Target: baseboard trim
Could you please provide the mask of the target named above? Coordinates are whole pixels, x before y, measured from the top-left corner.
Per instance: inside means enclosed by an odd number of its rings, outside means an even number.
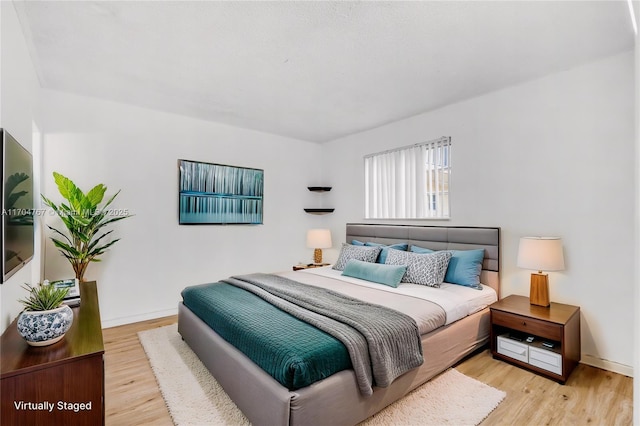
[[[170,316],[177,315],[178,311],[177,306],[176,308],[137,315],[129,316],[106,320],[102,320],[102,328],[108,328],[128,324],[149,320]]]
[[[584,364],[616,373],[630,377],[633,377],[633,366],[630,366],[599,358],[591,355],[582,355],[580,362]]]

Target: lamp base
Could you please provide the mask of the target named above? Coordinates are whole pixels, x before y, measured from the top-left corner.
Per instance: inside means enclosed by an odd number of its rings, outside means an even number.
[[[540,306],[546,307],[550,306],[549,293],[548,278],[548,274],[533,273],[531,274],[530,291],[530,304]]]
[[[322,262],[322,250],[318,248],[314,249],[314,263],[319,264],[323,263]]]

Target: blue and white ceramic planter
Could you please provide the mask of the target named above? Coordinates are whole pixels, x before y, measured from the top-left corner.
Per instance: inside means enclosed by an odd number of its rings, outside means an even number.
[[[65,305],[55,309],[44,311],[24,311],[18,316],[17,327],[18,331],[28,344],[34,346],[46,346],[57,342],[63,338],[65,334],[69,329],[73,321],[73,312],[69,306]]]

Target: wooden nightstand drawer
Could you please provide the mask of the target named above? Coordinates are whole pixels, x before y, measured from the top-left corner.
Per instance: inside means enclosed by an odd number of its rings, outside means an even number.
[[[562,357],[560,354],[537,348],[531,347],[529,350],[529,363],[537,367],[550,371],[555,374],[562,375]]]
[[[558,341],[562,340],[563,329],[561,325],[551,323],[531,318],[496,310],[492,310],[491,313],[492,323],[535,336]]]

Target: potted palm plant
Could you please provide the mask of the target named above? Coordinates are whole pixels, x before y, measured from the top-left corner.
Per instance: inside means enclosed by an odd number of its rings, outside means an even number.
[[[102,184],[98,184],[85,194],[68,178],[54,171],[54,179],[60,193],[67,203],[57,204],[42,195],[43,202],[52,209],[59,216],[66,228],[67,234],[49,225],[47,226],[55,233],[51,240],[65,258],[70,262],[76,277],[80,282],[84,282],[84,275],[90,262],[96,262],[100,261],[99,257],[111,246],[117,242],[119,238],[106,242],[105,238],[111,234],[114,230],[104,231],[106,226],[131,216],[127,214],[112,215],[108,208],[119,193],[118,191],[101,206],[107,187]]]
[[[18,301],[24,305],[24,309],[20,314],[17,321],[17,329],[21,336],[32,346],[44,346],[52,344],[62,339],[72,324],[74,315],[70,307],[62,303],[68,292],[68,288],[57,288],[53,285],[41,284],[34,286],[25,283],[24,289],[28,291],[28,296]]]

